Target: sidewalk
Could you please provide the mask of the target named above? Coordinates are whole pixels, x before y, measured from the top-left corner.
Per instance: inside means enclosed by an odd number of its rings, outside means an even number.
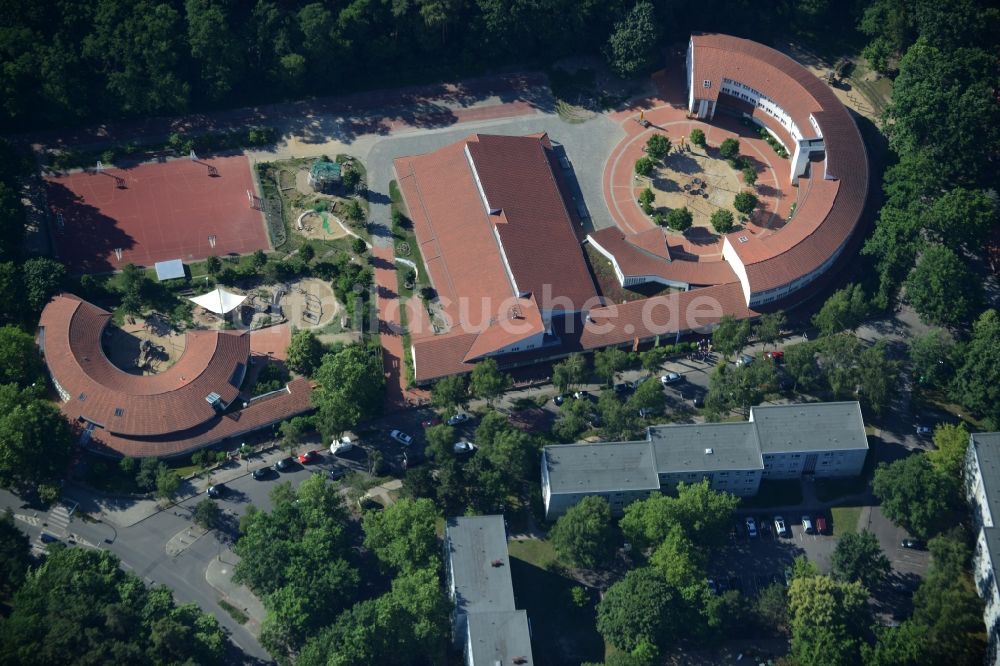
[[[240,558],[227,549],[211,560],[205,572],[206,582],[221,595],[223,599],[245,613],[250,618],[244,625],[255,637],[259,636],[262,623],[266,616],[266,611],[261,601],[244,585],[237,584],[232,581],[232,572]]]

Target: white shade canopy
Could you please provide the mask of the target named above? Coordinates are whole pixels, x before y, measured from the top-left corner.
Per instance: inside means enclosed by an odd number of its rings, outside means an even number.
[[[215,290],[199,296],[188,299],[205,309],[219,315],[223,315],[231,311],[241,304],[247,297],[243,295],[234,294],[226,291],[221,288],[216,288]]]

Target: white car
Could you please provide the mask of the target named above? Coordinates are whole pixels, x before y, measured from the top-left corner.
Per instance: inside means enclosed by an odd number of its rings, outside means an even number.
[[[413,440],[412,436],[411,436],[406,433],[395,429],[390,432],[390,436],[392,439],[405,446],[409,446]]]
[[[750,366],[754,361],[754,357],[744,354],[739,357],[736,362],[736,366]]]
[[[337,440],[333,441],[330,446],[330,453],[334,455],[345,453],[353,449],[354,444],[349,436],[344,436]]]
[[[782,537],[788,536],[788,531],[787,526],[782,516],[775,516],[774,521],[775,529],[777,536]]]
[[[681,375],[675,372],[669,372],[661,377],[660,380],[664,386],[678,382],[682,379]]]
[[[453,446],[453,451],[456,455],[470,453],[474,451],[476,447],[472,442],[465,441],[455,442]]]
[[[752,517],[748,517],[746,520],[746,527],[749,537],[753,538],[757,537],[758,533],[755,519]]]
[[[470,416],[466,413],[460,412],[454,415],[447,420],[447,425],[452,426],[457,425],[469,420]]]

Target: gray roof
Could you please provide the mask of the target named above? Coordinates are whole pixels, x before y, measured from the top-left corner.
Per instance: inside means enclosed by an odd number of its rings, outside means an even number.
[[[162,281],[172,279],[176,279],[185,277],[185,272],[183,263],[181,259],[175,259],[166,261],[156,262],[154,266],[158,281]]]
[[[608,491],[656,490],[660,488],[651,446],[647,441],[631,442],[559,445],[544,447],[544,461],[548,465],[551,491],[556,494],[591,493]]]
[[[748,422],[722,423],[655,426],[648,429],[649,438],[652,443],[657,471],[661,473],[682,472],[702,472],[764,469],[754,425]]]
[[[468,634],[471,651],[471,663],[475,665],[492,666],[496,664],[511,665],[519,657],[524,659],[521,663],[528,665],[533,664],[527,615],[523,610],[514,611],[477,613],[468,616]]]
[[[839,402],[756,406],[751,409],[751,420],[756,426],[762,453],[829,451],[867,449],[868,445],[860,405],[857,401]]]
[[[502,611],[514,611],[515,607],[507,545],[506,531],[502,515],[463,517],[448,518],[446,532],[448,550],[455,590],[455,603],[458,612],[467,614]]]
[[[978,462],[989,511],[995,526],[1000,519],[1000,433],[976,433],[971,435],[971,444]],[[995,554],[1000,555],[1000,550]]]

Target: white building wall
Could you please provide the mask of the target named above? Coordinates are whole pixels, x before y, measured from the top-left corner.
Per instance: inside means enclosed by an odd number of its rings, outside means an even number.
[[[744,295],[746,302],[750,305],[752,297],[748,278],[745,266],[730,241],[728,235],[723,237],[723,257],[731,267],[739,279]]]
[[[708,479],[712,489],[718,491],[746,497],[756,495],[762,475],[762,470],[729,470],[725,471],[703,472],[668,472],[659,474],[661,489],[665,492],[670,492],[675,489],[678,483],[698,483],[704,479]]]
[[[816,477],[827,477],[860,476],[862,473],[868,450],[846,450],[820,453],[814,471]]]
[[[608,503],[613,516],[621,516],[628,505],[636,501],[648,498],[651,490],[630,490],[628,491],[614,491],[567,493],[551,493],[550,499],[546,507],[545,519],[552,521],[563,515],[568,509],[576,504],[585,497],[592,496],[599,496],[604,498]]]

